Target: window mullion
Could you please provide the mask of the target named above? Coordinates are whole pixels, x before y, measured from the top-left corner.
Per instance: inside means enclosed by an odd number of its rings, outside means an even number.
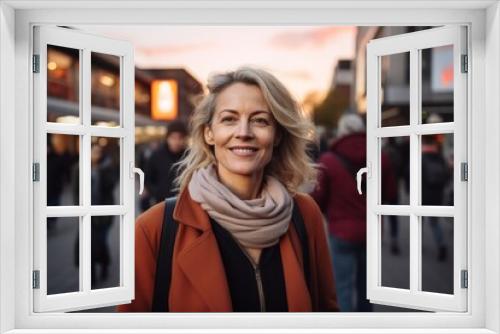
[[[109,128],[96,126],[92,126],[88,125],[85,130],[87,134],[91,135],[89,136],[102,137],[123,138],[124,136],[128,134],[125,129],[121,128]]]
[[[408,136],[412,134],[424,135],[454,133],[455,127],[455,122],[445,122],[447,123],[424,124],[420,124],[400,126],[386,127],[377,128],[375,131],[375,135],[380,138],[387,137],[395,137]]]
[[[419,154],[418,150],[419,144],[419,138],[416,129],[419,123],[420,90],[421,88],[419,72],[419,52],[417,48],[410,50],[410,81],[409,85],[410,93],[410,126],[411,130],[410,137],[410,205],[411,209],[410,222],[410,292],[417,292],[420,285],[420,265],[421,261],[420,256],[421,243],[419,238],[420,220],[415,211],[418,206],[420,194],[419,183]]]
[[[134,163],[135,127],[135,111],[127,109],[134,105],[135,75],[133,60],[130,56],[126,55],[120,58],[120,124],[122,124],[124,134],[121,144],[121,160],[122,162],[120,170],[121,175],[120,180],[122,184],[120,195],[120,202],[127,210],[127,214],[120,217],[120,282],[121,286],[134,286],[134,274],[135,270],[133,262],[128,262],[127,259],[133,258],[135,249],[129,246],[134,242],[135,217],[134,216],[135,208],[134,203],[135,193],[133,168]]]
[[[90,155],[91,145],[91,135],[88,131],[90,125],[91,109],[91,53],[89,49],[83,49],[82,54],[81,78],[82,102],[81,110],[82,124],[85,130],[83,137],[83,141],[81,158],[83,166],[83,171],[82,175],[83,181],[83,208],[90,208],[91,202],[91,159]],[[88,211],[83,214],[80,238],[80,268],[81,280],[83,287],[83,291],[87,292],[91,290],[91,219],[90,212]]]

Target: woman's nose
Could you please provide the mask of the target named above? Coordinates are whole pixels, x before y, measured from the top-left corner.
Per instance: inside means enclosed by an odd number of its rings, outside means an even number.
[[[239,138],[252,138],[253,136],[252,130],[250,126],[250,122],[246,120],[242,120],[239,124],[237,129],[236,136]]]

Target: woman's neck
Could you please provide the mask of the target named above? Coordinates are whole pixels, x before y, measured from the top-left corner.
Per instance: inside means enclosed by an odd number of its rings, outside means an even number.
[[[262,183],[263,179],[263,171],[252,175],[241,175],[229,173],[222,169],[218,169],[217,173],[220,181],[222,183],[234,193],[238,197],[243,200],[247,200],[257,198],[260,193]]]

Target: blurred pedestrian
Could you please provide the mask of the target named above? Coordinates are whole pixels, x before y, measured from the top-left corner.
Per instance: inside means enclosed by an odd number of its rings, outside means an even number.
[[[58,134],[48,134],[47,139],[47,206],[57,206],[61,205],[61,199],[64,187],[70,178],[70,167],[72,164],[72,158],[67,149],[64,135]],[[47,220],[47,229],[53,231],[56,227],[57,217],[49,217]]]
[[[109,144],[104,148],[97,143],[93,143],[91,147],[91,205],[111,205],[116,204],[114,193],[119,180],[119,148],[113,144]],[[110,247],[108,240],[109,232],[113,223],[113,216],[104,215],[102,216],[93,216],[91,223],[91,282],[93,287],[99,281],[105,281],[109,275],[109,267],[111,263]],[[77,235],[74,250],[74,262],[77,267],[79,263],[79,240]],[[99,269],[99,275],[96,274]]]
[[[330,258],[320,210],[308,194],[296,193],[299,185],[316,177],[316,171],[305,150],[314,127],[304,116],[286,88],[274,76],[263,70],[245,67],[232,72],[212,76],[208,84],[209,93],[196,108],[192,122],[192,145],[182,162],[183,170],[178,181],[181,189],[173,214],[175,221],[164,221],[165,202],[158,204],[141,215],[136,222],[136,254],[135,299],[132,304],[120,306],[119,311],[151,311],[156,290],[155,279],[162,226],[166,224],[178,224],[173,251],[169,294],[158,297],[169,302],[160,310],[196,312],[218,311],[223,312],[282,312],[337,311],[337,306]]]
[[[317,186],[312,195],[327,217],[335,280],[340,311],[371,311],[371,305],[366,297],[366,191],[361,195],[357,194],[356,177],[357,171],[366,165],[366,138],[364,122],[358,114],[349,113],[343,115],[338,121],[338,138],[332,144],[329,150],[321,156],[319,162],[321,166]],[[388,197],[395,197],[395,183],[394,176],[389,167],[387,157],[383,153],[382,160],[384,179],[388,181],[381,187]]]
[[[396,188],[396,196],[389,198],[382,198],[382,204],[389,205],[399,205],[399,192],[400,184],[404,184],[404,188],[406,189],[406,182],[409,177],[405,174],[409,173],[409,156],[405,156],[405,152],[404,148],[406,145],[405,141],[401,144],[397,142],[395,137],[390,137],[385,140],[385,144],[382,148],[382,152],[388,156],[388,160],[394,173]],[[399,238],[399,225],[398,216],[392,215],[388,215],[383,218],[389,223],[390,241],[390,251],[392,255],[400,255]],[[403,197],[407,198],[406,193]],[[405,202],[400,204],[406,204]]]
[[[444,190],[448,183],[451,174],[447,162],[443,156],[441,148],[436,135],[426,135],[422,137],[422,205],[439,206],[443,205],[445,196]],[[432,231],[436,242],[438,251],[437,258],[440,261],[445,261],[447,257],[447,250],[444,238],[444,234],[438,217],[425,217],[424,221],[429,222]]]
[[[180,161],[187,147],[188,133],[187,126],[181,121],[176,120],[168,123],[166,138],[165,142],[154,151],[146,163],[145,176],[145,188],[151,199],[151,203],[154,204],[161,202],[166,198],[177,194],[175,188],[174,181],[177,175],[174,165]]]

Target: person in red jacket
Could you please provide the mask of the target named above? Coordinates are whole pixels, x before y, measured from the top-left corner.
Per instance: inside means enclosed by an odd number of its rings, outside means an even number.
[[[317,186],[311,194],[327,217],[331,252],[339,306],[341,311],[371,311],[371,305],[366,298],[366,198],[365,191],[362,196],[357,193],[356,178],[357,171],[366,165],[366,138],[364,122],[358,114],[348,113],[339,118],[337,140],[333,142],[329,150],[322,154],[318,162],[321,166]],[[396,197],[396,184],[387,156],[382,155],[382,169],[384,184],[383,188],[384,196]],[[353,301],[356,293],[356,303]]]

